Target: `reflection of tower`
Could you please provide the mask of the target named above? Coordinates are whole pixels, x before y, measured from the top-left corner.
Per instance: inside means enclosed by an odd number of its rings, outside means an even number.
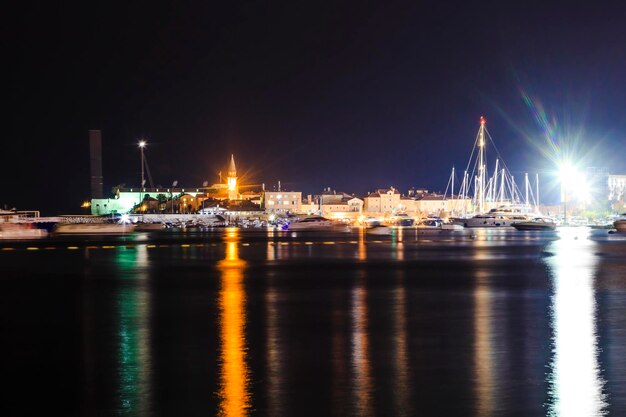
[[[247,344],[245,332],[246,322],[246,297],[243,281],[246,262],[239,257],[239,241],[238,228],[227,229],[225,237],[225,258],[216,265],[222,276],[219,297],[220,314],[219,318],[220,324],[221,363],[219,396],[220,400],[220,416],[237,416],[246,415],[250,406],[249,373],[246,357]]]
[[[227,181],[228,187],[228,200],[238,200],[238,193],[237,176],[235,163],[233,154],[231,155],[230,166],[229,164]]]

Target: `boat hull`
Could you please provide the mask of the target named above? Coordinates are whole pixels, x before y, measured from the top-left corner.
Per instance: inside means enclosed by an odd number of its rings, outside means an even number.
[[[511,226],[517,230],[524,231],[552,231],[556,229],[556,225],[554,224],[549,225],[547,224],[538,224],[520,223],[516,223]]]
[[[134,229],[135,231],[140,232],[148,232],[164,230],[166,228],[165,224],[161,223],[146,223],[142,224],[137,224]]]
[[[0,240],[20,240],[37,239],[42,238],[46,236],[48,232],[46,230],[37,228],[29,224],[4,224],[0,226]]]
[[[392,228],[388,226],[380,225],[378,226],[374,226],[366,229],[366,233],[370,235],[391,235],[392,232]]]
[[[134,225],[126,224],[89,223],[72,223],[74,224],[67,223],[62,224],[58,224],[54,230],[53,234],[58,235],[126,235],[134,232]]]

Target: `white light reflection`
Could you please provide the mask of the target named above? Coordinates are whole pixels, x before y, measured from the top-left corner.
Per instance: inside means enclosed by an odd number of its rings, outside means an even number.
[[[495,359],[492,345],[493,341],[493,314],[492,310],[493,306],[492,293],[488,280],[488,276],[485,270],[481,269],[476,272],[476,286],[474,292],[475,309],[474,312],[474,332],[475,336],[474,349],[475,375],[476,382],[477,414],[478,417],[489,416],[493,415],[495,409],[493,405],[497,403],[496,387],[494,381],[494,365]]]
[[[369,355],[369,342],[368,327],[367,290],[366,290],[363,277],[358,277],[358,283],[353,287],[351,296],[352,300],[351,311],[352,326],[351,357],[353,373],[353,382],[352,386],[355,409],[355,414],[361,416],[373,415],[372,396],[372,382]]]
[[[550,386],[548,410],[548,416],[574,416],[589,417],[606,415],[606,396],[603,392],[604,381],[600,374],[595,320],[596,312],[596,305],[594,293],[594,278],[597,261],[594,251],[595,242],[588,239],[589,228],[564,228],[559,231],[560,239],[552,244],[553,257],[548,261],[551,267],[554,290],[551,315],[554,336],[553,357],[549,379]]]

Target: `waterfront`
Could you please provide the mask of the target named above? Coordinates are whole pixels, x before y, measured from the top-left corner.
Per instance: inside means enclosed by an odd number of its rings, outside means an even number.
[[[13,416],[61,409],[65,415],[264,415],[273,416],[372,415],[479,416],[502,415],[626,415],[626,235],[585,228],[561,228],[556,232],[522,232],[507,230],[367,236],[361,231],[333,234],[221,229],[209,233],[149,234],[95,240],[88,238],[51,238],[29,242],[1,242],[0,263],[4,375],[10,386],[4,405]]]

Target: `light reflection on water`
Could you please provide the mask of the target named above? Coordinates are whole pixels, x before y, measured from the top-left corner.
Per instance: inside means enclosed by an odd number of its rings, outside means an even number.
[[[221,361],[219,397],[220,398],[219,415],[226,416],[238,416],[247,415],[250,409],[249,374],[248,366],[246,362],[246,341],[245,337],[246,315],[245,310],[246,298],[243,286],[244,269],[246,265],[245,261],[239,258],[239,240],[238,229],[234,228],[228,230],[225,237],[226,251],[225,259],[219,262],[217,266],[221,273],[222,286],[219,293]]]
[[[474,301],[475,305],[474,314],[474,362],[476,383],[475,384],[477,404],[477,417],[492,416],[494,412],[494,404],[497,404],[494,370],[494,353],[492,347],[493,343],[492,336],[493,325],[492,320],[493,315],[492,310],[492,292],[488,282],[488,277],[485,270],[478,269],[475,276],[476,284],[474,292]]]
[[[55,293],[56,299],[69,300],[74,291],[82,296],[81,341],[83,351],[75,367],[85,374],[84,415],[93,415],[102,410],[112,415],[152,416],[159,410],[193,407],[201,415],[203,406],[224,415],[459,415],[485,416],[515,414],[562,416],[605,416],[609,401],[613,410],[624,410],[623,348],[624,344],[624,244],[613,236],[578,228],[552,234],[475,231],[475,237],[459,236],[455,242],[441,243],[431,236],[416,242],[408,230],[400,230],[391,236],[368,238],[362,230],[350,236],[301,235],[297,240],[280,233],[259,239],[234,229],[199,245],[145,245],[85,248],[83,264],[77,258],[82,252],[55,253],[63,267],[75,261],[83,276],[75,289],[73,280],[61,288],[51,287],[48,280],[34,281]],[[186,340],[170,336],[181,317],[201,324],[185,332]],[[3,297],[8,311],[17,310],[19,297]],[[15,327],[30,329],[33,323],[14,315]],[[58,322],[73,332],[71,318],[59,314]],[[25,260],[48,256],[53,254],[22,252]],[[18,251],[3,254],[5,261],[17,260]],[[163,294],[171,290],[177,296],[170,300]],[[174,388],[188,383],[191,390]],[[14,287],[30,284],[15,280]]]
[[[118,372],[119,384],[117,389],[119,398],[119,412],[124,415],[139,416],[150,415],[152,402],[152,389],[151,328],[149,323],[151,308],[151,294],[147,286],[148,275],[146,269],[148,262],[147,250],[145,246],[141,246],[134,250],[122,250],[117,252],[116,263],[122,275],[127,275],[137,280],[136,285],[123,286],[118,293],[119,322],[118,343]]]
[[[354,400],[354,415],[363,416],[373,415],[372,381],[369,351],[368,317],[367,296],[367,291],[363,277],[358,277],[358,281],[351,291],[351,317],[352,323],[351,346],[352,382],[352,392]]]
[[[266,320],[267,332],[266,348],[267,352],[268,376],[267,382],[268,402],[268,414],[272,416],[279,416],[284,415],[283,406],[283,378],[285,371],[282,366],[283,356],[283,351],[281,346],[278,298],[278,294],[272,282],[274,279],[270,278],[269,287],[265,295],[266,311],[267,316]]]
[[[553,353],[548,380],[550,384],[548,416],[574,416],[589,417],[606,415],[606,396],[604,392],[605,381],[602,377],[598,357],[598,346],[596,326],[596,303],[594,289],[594,284],[597,262],[597,257],[594,253],[596,243],[589,239],[589,230],[578,228],[563,228],[559,231],[560,239],[552,243],[551,250],[554,255],[548,261],[551,268],[554,291],[551,308],[551,322],[554,334]]]
[[[406,290],[404,273],[399,273],[393,293],[393,352],[394,396],[395,416],[408,416],[412,415],[411,398],[412,385],[410,379],[408,353],[407,320]]]

